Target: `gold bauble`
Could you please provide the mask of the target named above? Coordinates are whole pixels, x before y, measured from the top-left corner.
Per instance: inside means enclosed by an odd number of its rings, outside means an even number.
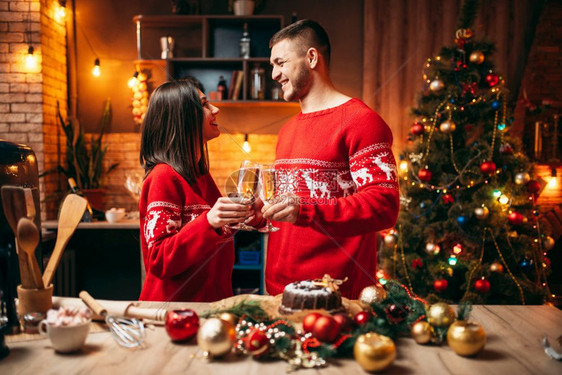
[[[384,238],[384,242],[386,247],[391,248],[397,243],[397,236],[394,234],[387,234]]]
[[[384,288],[376,285],[372,285],[364,288],[361,292],[359,296],[359,303],[363,309],[369,309],[372,303],[379,303],[385,299],[386,299],[386,292]]]
[[[553,248],[555,244],[555,240],[551,237],[550,236],[546,236],[543,240],[543,246],[544,250],[548,251],[552,249]]]
[[[396,350],[394,342],[388,337],[371,332],[359,336],[354,345],[354,355],[355,359],[365,371],[380,371],[388,367],[395,360]]]
[[[448,304],[441,302],[431,305],[427,314],[429,323],[433,326],[438,327],[446,327],[450,325],[454,321],[455,317],[455,312]]]
[[[444,82],[438,79],[436,79],[432,81],[429,86],[430,90],[434,92],[438,92],[444,88],[445,86]]]
[[[200,328],[197,335],[197,342],[199,347],[208,355],[212,357],[220,357],[228,354],[231,350],[236,339],[236,334],[234,326],[228,322],[218,318],[209,318]]]
[[[490,266],[490,271],[492,272],[503,273],[504,269],[503,265],[500,263],[496,261],[497,262],[493,262]]]
[[[448,344],[456,354],[463,356],[472,356],[478,353],[484,346],[486,341],[485,330],[478,324],[473,322],[461,321],[456,321],[448,328],[447,337]]]
[[[487,207],[483,206],[482,207],[478,207],[474,209],[474,213],[477,219],[481,220],[485,220],[489,215],[489,210]]]
[[[514,182],[518,185],[523,185],[528,183],[531,179],[529,173],[525,172],[520,172],[522,173],[517,173],[514,178]]]
[[[230,323],[231,324],[235,327],[238,323],[238,317],[234,314],[226,312],[222,312],[218,317],[219,318]]]
[[[469,57],[470,62],[477,64],[479,64],[483,63],[485,59],[485,55],[480,51],[475,51],[471,53]]]
[[[426,321],[420,321],[412,325],[411,331],[411,335],[414,340],[419,344],[426,344],[432,341],[433,335],[433,329],[430,324]]]
[[[447,121],[442,122],[439,127],[440,131],[445,134],[450,134],[456,130],[456,125],[453,121],[449,120],[445,120]]]

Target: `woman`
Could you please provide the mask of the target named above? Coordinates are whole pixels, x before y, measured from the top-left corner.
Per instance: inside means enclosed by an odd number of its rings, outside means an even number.
[[[222,197],[208,170],[208,158],[206,142],[220,135],[216,119],[219,110],[209,102],[194,80],[186,79],[177,81],[166,82],[155,90],[151,97],[143,123],[140,156],[141,164],[146,171],[140,201],[141,246],[147,276],[139,300],[166,301],[216,301],[232,295],[231,279],[234,260],[233,239],[227,225],[242,222],[252,215],[251,207],[233,203],[227,198]]]

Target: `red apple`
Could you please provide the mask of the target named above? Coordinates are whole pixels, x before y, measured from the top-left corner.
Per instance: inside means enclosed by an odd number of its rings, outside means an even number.
[[[317,312],[313,312],[306,315],[303,320],[303,331],[307,333],[312,332],[315,323],[317,319],[323,315]]]
[[[199,318],[195,311],[191,309],[183,309],[179,310],[174,310],[170,311],[166,314],[165,325],[166,332],[173,341],[185,341],[191,339],[197,334],[199,327]]]
[[[352,326],[352,319],[347,314],[343,313],[340,313],[335,315],[334,314],[333,318],[336,322],[338,324],[338,328],[340,332],[346,332],[350,330]]]
[[[339,335],[339,326],[336,322],[333,317],[329,316],[320,316],[315,322],[313,327],[312,334],[319,340],[323,342],[334,342]]]

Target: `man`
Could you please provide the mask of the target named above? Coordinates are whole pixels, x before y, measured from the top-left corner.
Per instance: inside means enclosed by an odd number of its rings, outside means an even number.
[[[391,150],[392,134],[386,123],[360,100],[351,98],[336,90],[329,76],[330,46],[328,35],[318,23],[310,20],[301,20],[286,27],[274,35],[270,41],[272,78],[281,84],[285,101],[299,101],[302,111],[281,129],[278,140],[275,165],[278,172],[280,199],[273,204],[265,204],[262,210],[264,218],[271,218],[280,229],[269,236],[266,270],[266,290],[273,295],[281,293],[287,284],[299,280],[321,278],[325,274],[338,279],[350,278],[341,287],[342,294],[349,298],[356,298],[364,287],[375,283],[376,259],[376,232],[394,225],[398,215],[399,199],[396,164]]]

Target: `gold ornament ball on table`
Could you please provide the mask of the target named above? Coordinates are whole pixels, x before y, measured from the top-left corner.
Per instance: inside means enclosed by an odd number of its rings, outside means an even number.
[[[461,321],[456,321],[448,328],[447,337],[448,344],[456,354],[463,356],[472,356],[478,353],[484,346],[486,341],[485,330],[478,324],[473,322]]]
[[[411,330],[411,335],[414,340],[419,344],[425,344],[430,343],[432,339],[434,334],[433,329],[430,324],[426,321],[419,321],[412,325]]]
[[[481,64],[483,63],[485,59],[485,55],[480,51],[475,51],[471,53],[469,57],[469,61],[476,64]]]
[[[433,326],[438,327],[446,327],[452,324],[455,319],[455,313],[451,307],[448,304],[441,302],[431,305],[427,314],[428,318],[428,322]]]
[[[354,355],[355,359],[365,371],[380,371],[388,367],[395,360],[396,350],[394,342],[388,337],[371,332],[359,336],[354,345]]]
[[[362,308],[366,309],[370,308],[372,303],[379,303],[385,299],[386,299],[386,292],[384,288],[376,285],[371,285],[373,286],[368,286],[363,289],[360,294],[359,299],[359,303]]]
[[[230,323],[231,324],[235,327],[238,323],[238,317],[234,314],[226,312],[222,312],[218,317],[219,318]]]
[[[446,134],[450,134],[456,130],[456,125],[453,121],[449,120],[447,120],[440,124],[439,128],[442,133]]]
[[[220,357],[228,354],[231,350],[236,340],[236,334],[234,326],[228,322],[218,318],[209,318],[199,329],[197,336],[197,341],[198,345],[205,353],[207,355],[211,357]]]

